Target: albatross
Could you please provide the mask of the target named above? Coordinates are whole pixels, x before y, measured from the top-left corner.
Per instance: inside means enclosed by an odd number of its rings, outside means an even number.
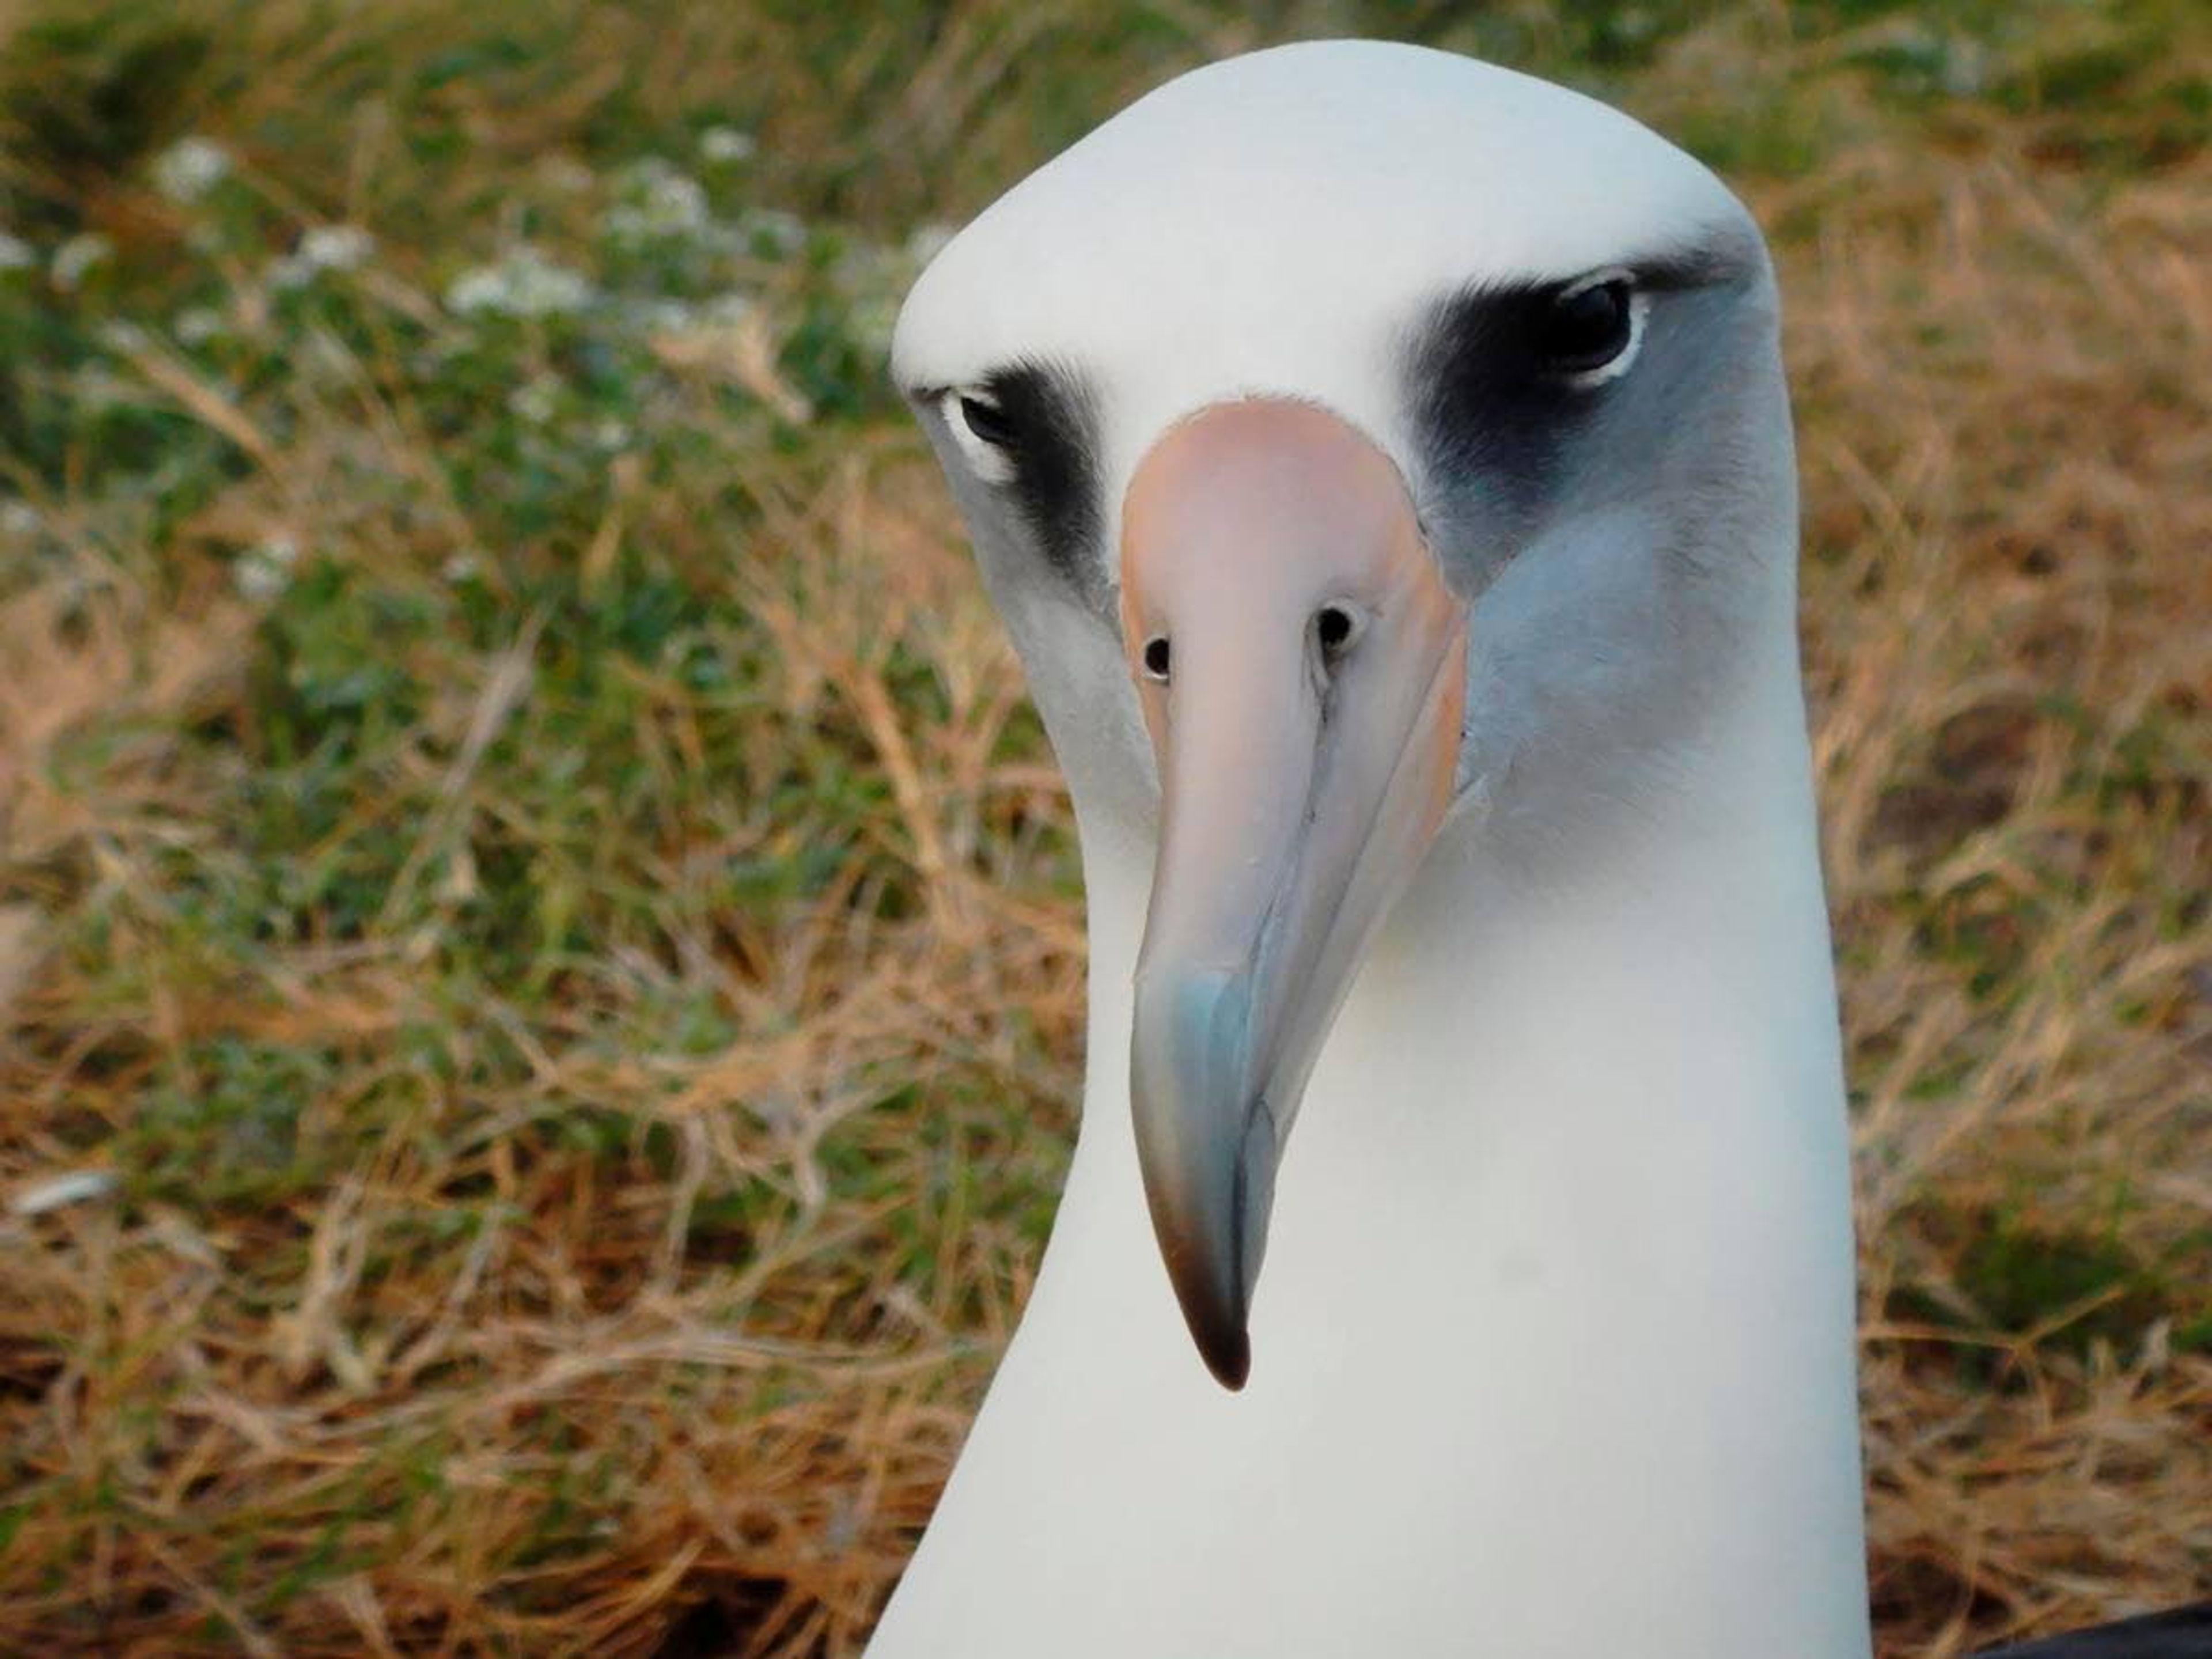
[[[1334,41],[1277,48],[1199,69],[1149,94],[1010,191],[938,253],[898,319],[892,366],[947,475],[1073,793],[1087,892],[1090,955],[1085,1103],[1068,1181],[1034,1292],[935,1515],[873,1640],[875,1659],[1336,1659],[1361,1655],[1864,1659],[1870,1644],[1856,1418],[1849,1142],[1796,631],[1796,474],[1771,263],[1749,213],[1705,167],[1611,107],[1522,75],[1418,47]]]

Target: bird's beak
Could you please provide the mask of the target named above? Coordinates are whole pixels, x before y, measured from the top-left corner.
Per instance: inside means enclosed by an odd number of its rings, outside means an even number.
[[[1137,968],[1131,1076],[1138,1151],[1151,1214],[1175,1291],[1206,1364],[1225,1387],[1241,1388],[1249,1370],[1249,1309],[1267,1237],[1276,1168],[1306,1080],[1370,939],[1419,865],[1450,801],[1465,692],[1466,611],[1443,583],[1399,472],[1378,447],[1331,413],[1285,401],[1216,404],[1169,431],[1138,465],[1125,498],[1121,556],[1123,634],[1158,764],[1164,811],[1144,943]]]

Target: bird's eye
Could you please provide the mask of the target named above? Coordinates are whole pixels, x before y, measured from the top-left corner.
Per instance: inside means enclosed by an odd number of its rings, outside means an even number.
[[[1141,652],[1141,659],[1146,675],[1157,682],[1164,683],[1169,679],[1171,663],[1171,648],[1167,636],[1160,635],[1147,641]]]
[[[1547,372],[1584,384],[1593,384],[1625,372],[1639,342],[1644,300],[1626,274],[1610,273],[1583,280],[1561,291],[1553,299],[1541,325],[1538,345]]]
[[[988,399],[972,395],[960,395],[957,399],[958,416],[968,429],[977,440],[995,448],[1005,449],[1012,447],[1017,436],[1015,426],[1002,407]]]
[[[951,437],[970,468],[978,477],[993,485],[1012,484],[1016,478],[1019,434],[1016,422],[999,400],[983,391],[951,389],[940,393],[939,407]]]

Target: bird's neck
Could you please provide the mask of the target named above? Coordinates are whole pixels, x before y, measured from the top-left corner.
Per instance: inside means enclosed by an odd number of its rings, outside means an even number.
[[[1170,1296],[1141,1199],[1127,1102],[1130,990],[1148,879],[1140,850],[1088,838],[1092,989],[1085,1115],[1070,1183],[1035,1296],[935,1525],[902,1601],[966,1601],[964,1653],[1640,1653],[1656,1659],[1860,1659],[1868,1649],[1856,1426],[1846,1129],[1802,726],[1792,662],[1675,764],[1675,790],[1612,857],[1565,856],[1553,873],[1492,857],[1480,823],[1449,833],[1377,943],[1338,1021],[1288,1141],[1252,1323],[1253,1379],[1234,1397],[1206,1378]],[[959,1557],[989,1563],[990,1583],[959,1586]]]

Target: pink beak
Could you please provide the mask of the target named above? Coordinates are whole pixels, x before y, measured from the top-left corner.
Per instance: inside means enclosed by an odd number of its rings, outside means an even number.
[[[1171,1282],[1203,1358],[1219,1382],[1235,1389],[1249,1374],[1249,1312],[1267,1233],[1276,1166],[1310,1073],[1368,944],[1421,861],[1450,801],[1464,707],[1466,611],[1444,586],[1399,472],[1378,447],[1336,416],[1307,404],[1258,400],[1212,406],[1165,434],[1137,467],[1123,505],[1122,630],[1163,783],[1163,819],[1135,997],[1131,1085],[1138,1146],[1149,1207]]]

